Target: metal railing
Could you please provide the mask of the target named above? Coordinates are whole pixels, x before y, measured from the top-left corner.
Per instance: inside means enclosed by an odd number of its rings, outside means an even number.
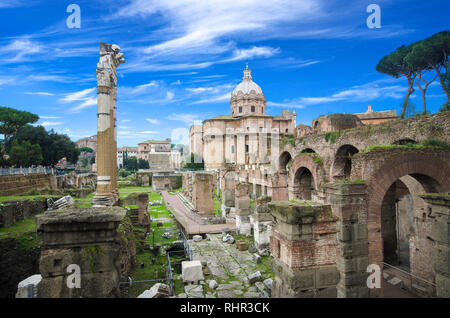
[[[418,294],[425,296],[432,297],[436,297],[436,284],[435,284],[424,279],[414,275],[400,268],[387,263],[383,262],[384,269],[392,269],[398,274],[397,278],[401,279],[404,284],[404,288],[416,294]]]
[[[49,173],[54,174],[54,170],[53,168],[45,167],[31,167],[25,168],[21,167],[17,168],[10,167],[8,168],[0,168],[0,175],[16,175],[20,174],[24,175],[40,173],[51,174]]]

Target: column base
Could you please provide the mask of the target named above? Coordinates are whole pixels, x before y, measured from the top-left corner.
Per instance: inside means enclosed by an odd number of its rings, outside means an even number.
[[[92,203],[94,207],[101,206],[112,206],[118,201],[118,197],[117,196],[113,194],[109,195],[97,195],[97,194],[93,197],[92,202]]]

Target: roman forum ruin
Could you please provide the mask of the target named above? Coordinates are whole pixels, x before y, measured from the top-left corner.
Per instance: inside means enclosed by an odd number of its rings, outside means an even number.
[[[251,70],[246,65],[242,81],[230,95],[231,114],[208,119],[190,129],[190,151],[203,159],[203,170],[183,171],[182,175],[159,172],[155,174],[138,172],[119,181],[117,165],[116,108],[117,88],[117,67],[125,61],[118,45],[100,43],[100,59],[97,65],[97,172],[95,193],[91,199],[82,199],[88,184],[92,187],[95,176],[54,176],[47,173],[0,177],[4,195],[14,195],[18,192],[39,190],[58,195],[44,198],[5,201],[1,206],[0,225],[6,228],[18,221],[25,221],[37,214],[35,224],[40,240],[24,257],[15,246],[24,242],[10,237],[2,246],[9,251],[1,262],[2,268],[10,268],[20,257],[27,270],[1,275],[9,278],[8,297],[89,297],[266,298],[352,298],[387,297],[394,292],[413,297],[450,297],[450,152],[449,148],[450,112],[443,112],[400,120],[391,112],[378,113],[369,108],[366,113],[321,115],[310,125],[296,125],[297,113],[283,110],[279,116],[266,115],[266,101],[262,88],[253,81]],[[70,280],[72,271],[78,272],[83,285]]]

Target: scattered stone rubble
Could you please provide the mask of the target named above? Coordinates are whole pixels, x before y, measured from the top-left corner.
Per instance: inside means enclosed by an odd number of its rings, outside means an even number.
[[[52,198],[48,198],[47,201],[48,211],[56,210],[60,209],[69,208],[73,206],[74,205],[74,201],[72,197],[69,195],[68,195],[54,202]]]

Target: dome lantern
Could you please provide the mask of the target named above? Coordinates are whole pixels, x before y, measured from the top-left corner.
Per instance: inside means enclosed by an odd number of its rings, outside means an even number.
[[[243,71],[243,79],[241,83],[234,89],[231,95],[231,99],[230,103],[231,107],[231,112],[233,117],[237,117],[253,115],[261,115],[265,114],[265,105],[266,101],[263,93],[261,88],[252,80],[251,71],[248,66],[248,63],[246,63],[246,67]]]

